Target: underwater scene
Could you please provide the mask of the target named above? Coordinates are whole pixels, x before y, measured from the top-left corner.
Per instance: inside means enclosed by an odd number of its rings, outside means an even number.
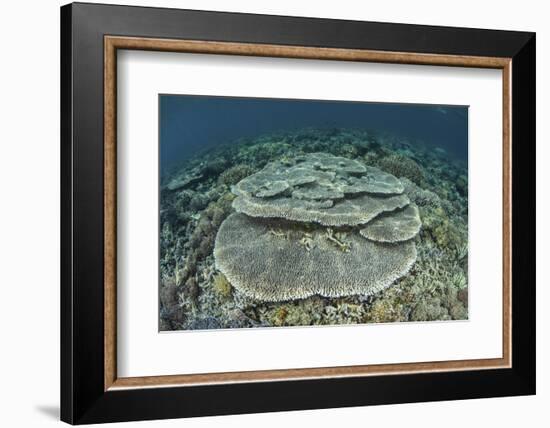
[[[175,95],[159,95],[159,331],[195,330],[463,320],[468,320],[468,107],[461,106]]]

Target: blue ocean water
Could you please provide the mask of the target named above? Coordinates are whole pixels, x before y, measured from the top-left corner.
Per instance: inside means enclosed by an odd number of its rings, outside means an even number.
[[[466,161],[468,153],[468,106],[460,106],[331,101],[222,97],[178,95],[159,95],[160,153],[161,170],[168,170],[171,166],[193,157],[205,149],[232,142],[239,138],[252,138],[264,134],[308,128],[357,128],[391,133],[402,136],[412,143],[419,142],[444,149],[452,156]]]

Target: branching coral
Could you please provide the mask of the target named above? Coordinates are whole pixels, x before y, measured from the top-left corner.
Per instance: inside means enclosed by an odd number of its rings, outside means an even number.
[[[286,234],[280,228],[276,229],[270,228],[268,232],[274,236],[281,238],[286,238]]]
[[[246,177],[252,174],[254,171],[251,167],[245,164],[239,164],[233,166],[220,174],[218,178],[218,183],[220,184],[229,186],[234,185]]]
[[[326,238],[330,241],[335,244],[338,249],[344,252],[349,252],[351,248],[351,244],[348,243],[343,241],[346,235],[345,233],[334,233],[334,230],[331,228],[327,228],[326,231]]]
[[[309,233],[304,233],[302,237],[299,242],[308,252],[312,250],[313,247],[314,249],[315,244],[312,235]]]

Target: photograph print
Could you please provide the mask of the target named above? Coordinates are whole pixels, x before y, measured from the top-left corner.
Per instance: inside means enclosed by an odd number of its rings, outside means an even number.
[[[404,322],[448,322],[468,319],[468,106],[464,106],[235,97],[160,94],[159,101],[159,331],[316,326]]]

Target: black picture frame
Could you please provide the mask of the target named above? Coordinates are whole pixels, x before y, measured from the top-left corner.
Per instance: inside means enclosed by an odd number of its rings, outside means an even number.
[[[259,15],[76,3],[61,7],[61,420],[76,424],[340,407],[535,394],[535,388],[535,42],[535,33]],[[358,49],[436,54],[500,57],[512,58],[512,246],[512,367],[506,369],[439,372],[377,376],[279,381],[104,391],[104,253],[104,153],[103,149],[104,127],[104,39],[106,35]]]

